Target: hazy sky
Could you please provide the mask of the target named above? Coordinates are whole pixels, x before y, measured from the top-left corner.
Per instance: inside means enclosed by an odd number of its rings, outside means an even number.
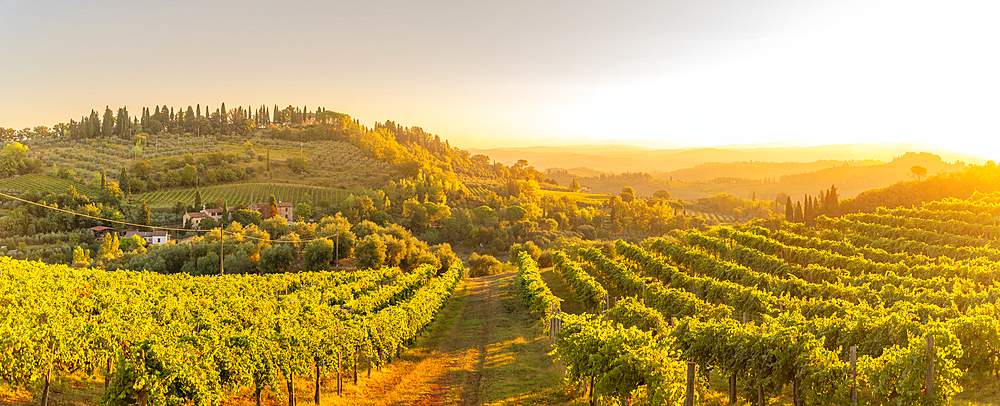
[[[601,140],[640,140],[661,145],[706,145],[792,141],[807,144],[900,141],[929,142],[991,158],[1000,156],[1000,1],[757,1],[711,0],[631,2],[445,1],[88,1],[0,0],[0,126],[19,128],[74,120],[94,109],[127,105],[135,115],[141,106],[240,105],[321,106],[357,117],[365,124],[391,119],[403,125],[416,125],[465,147],[518,146]]]

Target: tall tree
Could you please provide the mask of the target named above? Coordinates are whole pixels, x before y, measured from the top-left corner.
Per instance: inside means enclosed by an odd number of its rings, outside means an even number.
[[[811,199],[809,195],[805,195],[804,201],[803,212],[803,222],[808,225],[813,212],[812,203]]]
[[[803,208],[801,202],[797,202],[795,206],[794,218],[794,222],[799,223],[803,223]]]
[[[228,206],[226,201],[223,201],[222,208],[221,218],[220,223],[221,226],[225,227],[230,221],[229,211]]]
[[[147,226],[151,225],[151,213],[144,198],[141,203],[141,209],[140,207],[139,217],[137,220],[138,223]],[[150,230],[149,226],[142,229],[145,231],[149,231]]]
[[[794,220],[794,208],[793,203],[790,197],[790,196],[786,198],[785,207],[785,220],[791,222],[795,221]]]
[[[569,186],[571,191],[575,192],[579,192],[581,190],[581,186],[578,181],[578,180],[574,178],[571,182],[570,186]]]
[[[129,184],[129,178],[127,168],[123,166],[118,177],[118,181],[121,187],[122,192],[127,196],[131,196],[131,190]]]
[[[102,168],[101,173],[101,190],[103,190],[107,188],[106,170]]]
[[[831,187],[828,191],[826,197],[826,204],[824,205],[826,209],[826,214],[831,217],[838,216],[839,214],[839,205],[838,198],[837,189],[835,185],[831,185]]]
[[[199,211],[203,209],[202,196],[200,190],[196,190],[195,201],[195,206],[193,211]]]
[[[103,121],[101,128],[101,137],[110,137],[113,133],[115,121],[114,114],[110,109],[110,108],[106,106],[106,110],[104,114]]]

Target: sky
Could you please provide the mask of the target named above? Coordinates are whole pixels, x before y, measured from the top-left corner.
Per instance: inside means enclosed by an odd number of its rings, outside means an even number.
[[[787,0],[531,1],[189,1],[157,2],[114,0],[76,1],[0,0],[0,126],[17,128],[66,122],[105,106],[128,106],[134,115],[143,106],[269,106],[319,106],[351,115],[367,125],[389,119],[406,126],[419,126],[462,147],[553,145],[572,143],[622,143],[663,147],[769,143],[815,145],[866,142],[922,142],[991,159],[1000,154],[1000,1]]]

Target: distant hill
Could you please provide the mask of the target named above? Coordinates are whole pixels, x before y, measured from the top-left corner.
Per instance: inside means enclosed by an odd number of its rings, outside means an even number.
[[[796,201],[803,199],[805,194],[815,195],[833,185],[837,186],[841,198],[853,197],[866,190],[884,187],[895,183],[912,179],[911,167],[918,165],[926,168],[928,174],[949,173],[961,170],[966,166],[963,162],[947,163],[935,154],[908,152],[888,162],[868,161],[818,161],[807,163],[779,163],[759,162],[711,163],[676,171],[672,182],[669,177],[654,176],[644,179],[640,176],[583,176],[587,171],[575,169],[549,175],[565,186],[574,178],[578,178],[581,186],[590,187],[593,192],[617,194],[623,186],[632,186],[640,196],[651,196],[657,189],[666,189],[673,197],[690,200],[706,197],[718,193],[725,193],[747,199],[751,198],[773,200],[783,193],[789,195]],[[800,173],[779,174],[783,171],[817,168],[821,169]]]
[[[928,174],[957,172],[967,166],[962,162],[950,163],[944,162],[939,156],[928,153],[917,153],[909,152],[894,159],[890,162],[877,165],[856,165],[852,163],[823,169],[811,172],[781,176],[776,183],[765,183],[757,185],[749,185],[732,189],[726,192],[741,197],[755,193],[758,198],[772,199],[780,193],[791,195],[793,200],[801,200],[804,194],[816,195],[819,190],[826,189],[836,184],[841,198],[853,197],[867,190],[887,186],[898,182],[912,180],[913,176],[910,168],[916,165],[925,167]]]
[[[865,191],[852,198],[841,200],[840,205],[841,213],[872,212],[881,205],[888,208],[903,207],[914,207],[926,202],[948,198],[967,199],[976,192],[988,193],[1000,191],[1000,167],[990,162],[984,165],[969,165],[960,171],[947,173],[940,173],[918,181],[907,181],[895,183],[889,186]]]
[[[692,167],[669,172],[651,172],[650,174],[657,178],[688,182],[707,181],[718,178],[738,178],[758,180],[765,179],[772,179],[776,180],[783,176],[812,172],[824,169],[847,166],[858,167],[884,164],[887,162],[874,160],[854,161],[828,160],[820,160],[811,162],[764,162],[760,161],[722,162],[708,162]]]
[[[848,144],[802,147],[760,147],[752,145],[740,145],[705,148],[658,149],[626,145],[589,145],[484,149],[466,148],[473,154],[485,154],[495,161],[512,164],[521,159],[525,159],[536,168],[571,168],[584,167],[604,172],[669,172],[692,167],[709,162],[723,163],[756,161],[767,162],[781,162],[852,161],[874,160],[887,162],[910,151],[932,152],[949,161],[960,160],[967,163],[983,163],[982,159],[953,152],[929,145],[917,143],[882,143],[878,144]],[[796,171],[784,174],[804,172]]]

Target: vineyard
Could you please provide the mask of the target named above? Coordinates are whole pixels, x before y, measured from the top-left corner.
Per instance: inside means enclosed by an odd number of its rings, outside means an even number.
[[[297,375],[312,377],[335,375],[339,394],[346,379],[358,380],[359,369],[379,368],[399,356],[400,349],[413,341],[429,324],[453,292],[465,271],[457,261],[441,275],[431,266],[420,267],[408,274],[394,268],[365,271],[202,277],[122,271],[108,272],[0,258],[0,349],[0,379],[16,386],[41,388],[41,405],[51,396],[52,385],[62,375],[81,372],[104,377],[103,404],[184,404],[213,405],[249,389],[260,405],[262,392],[294,399],[293,377]],[[320,403],[318,384],[314,400]]]
[[[16,195],[22,195],[26,192],[36,192],[41,193],[46,192],[59,194],[66,193],[70,186],[75,187],[78,193],[93,198],[99,196],[99,193],[91,187],[80,183],[47,175],[39,174],[30,174],[3,179],[0,179],[0,191]]]
[[[271,193],[280,201],[296,204],[311,198],[312,204],[317,204],[324,201],[336,204],[349,196],[350,191],[342,189],[318,187],[292,184],[262,183],[237,183],[194,188],[163,190],[135,195],[133,199],[137,201],[145,199],[150,207],[172,207],[177,201],[189,205],[194,204],[197,190],[202,192],[202,202],[213,202],[220,199],[231,205],[246,204],[265,201]]]
[[[782,394],[798,404],[945,405],[963,390],[961,382],[995,381],[1000,369],[1000,292],[996,242],[1000,195],[979,195],[971,199],[934,202],[917,209],[881,210],[873,214],[855,214],[833,219],[820,217],[816,230],[795,225],[786,230],[721,228],[709,234],[691,230],[674,238],[654,238],[637,245],[616,241],[613,253],[587,247],[553,254],[555,268],[588,312],[577,316],[558,311],[560,302],[537,276],[537,264],[524,253],[519,259],[520,295],[556,338],[556,354],[565,364],[570,381],[585,388],[592,399],[623,404],[678,404],[701,395],[691,387],[704,387],[706,374],[683,376],[687,366],[728,378],[730,404],[741,400],[759,405]]]

